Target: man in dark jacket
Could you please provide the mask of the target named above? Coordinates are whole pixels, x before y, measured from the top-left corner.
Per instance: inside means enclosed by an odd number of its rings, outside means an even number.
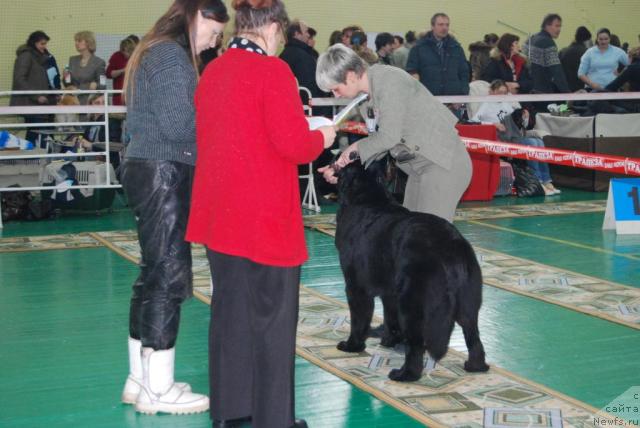
[[[298,82],[298,86],[306,88],[311,92],[312,97],[328,97],[328,94],[319,89],[316,82],[316,72],[317,60],[313,53],[313,48],[308,44],[310,36],[307,25],[303,21],[293,20],[286,31],[287,41],[284,49],[279,57],[288,64]],[[323,195],[333,192],[335,187],[326,183],[313,166],[313,172],[316,177],[315,181],[316,193]],[[333,155],[327,148],[313,164],[325,165],[331,162]],[[328,107],[313,109],[313,116],[332,116],[332,109]],[[309,165],[300,165],[298,169],[301,176],[309,173]],[[308,105],[308,93],[301,91],[302,104]],[[301,180],[300,185],[301,192],[305,191],[307,183]]]
[[[307,88],[311,93],[313,97],[323,97],[328,95],[318,88],[315,78],[317,60],[313,55],[311,46],[308,45],[309,36],[308,27],[304,22],[295,20],[291,22],[286,32],[287,38],[287,42],[284,49],[279,57],[288,64],[297,80],[299,86]],[[306,105],[307,100],[307,96],[303,94],[303,101]]]
[[[540,32],[533,35],[524,45],[523,53],[528,57],[530,64],[530,71],[533,78],[533,93],[566,93],[570,92],[566,77],[559,58],[556,44],[554,40],[559,36],[562,24],[562,18],[556,14],[550,14],[544,17]]]
[[[411,49],[406,67],[407,71],[415,77],[434,95],[467,95],[469,91],[469,67],[463,50],[459,43],[449,33],[449,17],[443,13],[436,13],[431,20],[431,31]]]

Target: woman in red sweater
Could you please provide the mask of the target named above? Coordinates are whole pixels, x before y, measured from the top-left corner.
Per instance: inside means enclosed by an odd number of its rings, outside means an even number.
[[[302,420],[294,421],[293,377],[298,304],[300,265],[307,259],[298,186],[297,165],[310,162],[334,142],[335,132],[333,126],[310,131],[305,119],[294,76],[285,62],[274,56],[283,39],[288,20],[284,5],[280,0],[234,0],[236,37],[232,39],[226,53],[208,65],[200,80],[195,95],[197,147],[198,151],[187,236],[187,240],[206,245],[213,278],[212,312],[210,334],[210,367],[211,415],[215,426],[229,426],[250,418],[254,428],[274,427],[282,428],[307,426]]]
[[[106,71],[106,76],[113,80],[113,90],[120,90],[123,88],[125,77],[125,72],[128,61],[136,46],[136,42],[128,36],[120,42],[120,49],[111,56]],[[123,105],[122,94],[114,94],[112,105]]]

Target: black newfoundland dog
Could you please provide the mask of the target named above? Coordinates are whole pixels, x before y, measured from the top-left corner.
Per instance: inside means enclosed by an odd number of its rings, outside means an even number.
[[[348,340],[340,342],[336,348],[346,352],[360,352],[364,350],[374,309],[374,296],[381,296],[384,310],[384,331],[380,344],[389,347],[405,342],[405,361],[403,367],[390,371],[389,378],[396,381],[416,381],[422,376],[425,349],[437,362],[446,354],[455,321],[462,327],[469,356],[463,367],[469,372],[480,372],[488,370],[478,328],[478,314],[482,299],[482,281],[481,270],[472,247],[451,223],[434,215],[412,212],[394,202],[383,186],[357,160],[344,168],[338,173],[339,204],[335,242],[344,276],[351,319],[351,331]]]

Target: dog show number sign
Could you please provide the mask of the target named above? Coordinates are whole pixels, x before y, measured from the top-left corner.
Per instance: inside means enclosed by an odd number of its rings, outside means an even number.
[[[611,230],[615,229],[617,234],[640,234],[640,178],[625,178],[623,179],[612,179],[610,182],[609,191],[603,227],[604,230]]]

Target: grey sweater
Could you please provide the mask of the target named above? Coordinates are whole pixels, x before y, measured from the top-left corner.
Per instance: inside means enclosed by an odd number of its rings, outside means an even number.
[[[133,92],[128,88],[127,99],[128,111],[127,124],[131,139],[126,152],[126,157],[151,160],[166,160],[195,165],[196,155],[195,113],[193,99],[197,81],[197,76],[186,49],[174,41],[167,41],[151,47],[144,55],[135,74]]]

